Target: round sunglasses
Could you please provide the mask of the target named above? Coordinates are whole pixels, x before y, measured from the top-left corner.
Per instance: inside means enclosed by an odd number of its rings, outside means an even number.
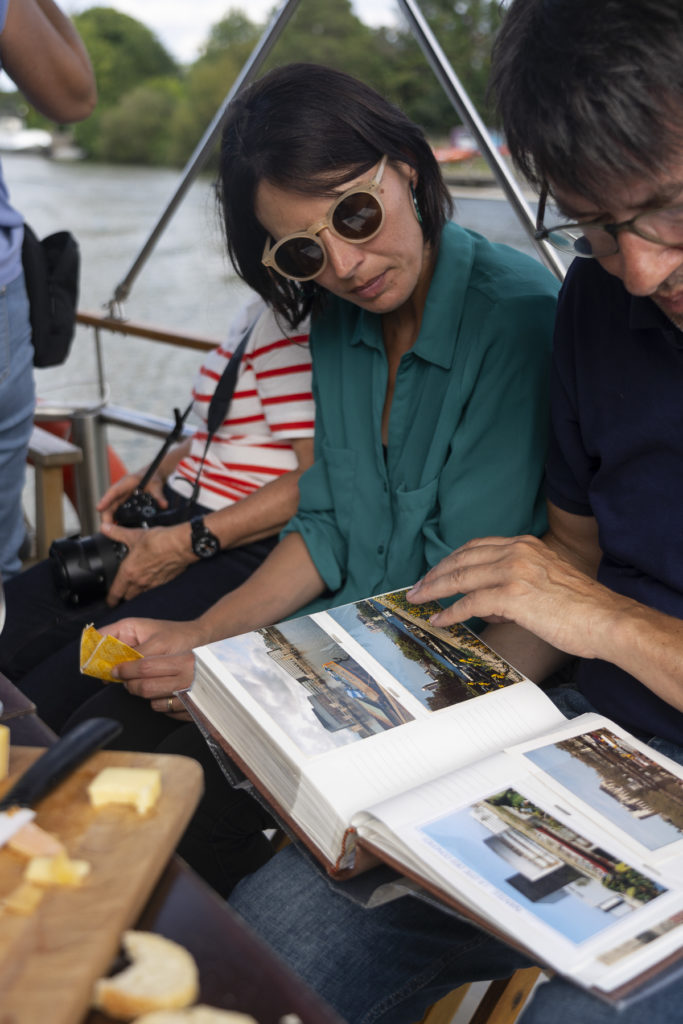
[[[380,197],[376,192],[381,182],[388,157],[384,155],[380,163],[377,172],[370,182],[353,187],[342,194],[332,204],[324,218],[316,222],[304,231],[293,233],[285,236],[272,246],[270,237],[266,238],[261,264],[273,269],[282,276],[297,281],[306,281],[317,277],[324,269],[327,263],[327,253],[323,242],[318,236],[322,230],[328,229],[338,238],[356,244],[366,242],[378,234],[384,224],[385,210]]]

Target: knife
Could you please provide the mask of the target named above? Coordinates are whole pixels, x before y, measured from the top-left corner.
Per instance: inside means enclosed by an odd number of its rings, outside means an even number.
[[[82,722],[67,733],[33,763],[0,801],[0,847],[25,824],[36,816],[31,808],[57,785],[92,753],[116,736],[123,729],[120,722],[106,718],[94,718]]]

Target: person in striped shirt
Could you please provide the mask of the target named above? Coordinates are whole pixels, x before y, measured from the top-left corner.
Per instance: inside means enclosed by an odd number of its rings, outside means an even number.
[[[204,526],[213,534],[224,551],[251,543],[272,538],[296,510],[298,476],[313,460],[312,440],[314,420],[307,322],[287,334],[260,298],[254,297],[239,314],[226,343],[213,350],[203,363],[193,387],[194,410],[201,420],[193,435],[170,452],[147,487],[163,508],[180,504],[191,498],[202,509]],[[175,526],[134,531],[114,524],[113,512],[140,482],[145,469],[122,479],[105,494],[98,505],[106,535],[129,546],[129,554],[121,564],[106,599],[111,608],[173,578],[196,561],[188,521]],[[208,436],[207,415],[213,392],[239,339],[252,323],[256,323],[238,369],[238,378],[227,415],[205,448]]]
[[[127,475],[107,491],[99,503],[103,533],[129,547],[104,600],[73,606],[66,604],[57,590],[49,559],[21,574],[6,585],[7,623],[0,640],[0,670],[31,695],[45,721],[58,732],[68,716],[99,689],[100,683],[79,674],[77,649],[82,627],[93,621],[99,629],[120,616],[119,603],[137,614],[159,618],[195,617],[197,607],[207,607],[248,577],[275,545],[278,531],[297,510],[299,476],[312,463],[314,418],[307,322],[287,331],[260,298],[254,296],[237,315],[226,342],[207,355],[192,390],[199,423],[192,436],[168,452],[146,488],[164,508],[183,507],[186,521],[147,529],[115,525],[112,513],[139,485],[145,469]],[[227,415],[206,447],[208,410],[211,396],[234,349],[253,323]]]

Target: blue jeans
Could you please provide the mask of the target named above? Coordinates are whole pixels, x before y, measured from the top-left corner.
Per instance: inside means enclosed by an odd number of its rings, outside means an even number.
[[[24,484],[27,450],[32,431],[35,400],[33,373],[33,354],[28,303],[22,274],[13,281],[0,289],[0,572],[5,581],[20,571],[21,563],[18,555],[25,533],[22,506],[22,492]]]
[[[409,1024],[420,1019],[428,1006],[462,983],[508,976],[520,967],[531,966],[526,957],[459,918],[411,894],[369,909],[354,899],[360,889],[380,885],[397,876],[382,867],[349,883],[332,883],[296,846],[289,846],[253,875],[242,880],[231,895],[230,904],[267,943],[350,1024]],[[529,1024],[680,1024],[683,1004],[683,980],[676,980],[619,1011],[560,977],[555,977],[537,988],[519,1023]],[[580,693],[566,689],[556,699],[568,718],[592,708]]]

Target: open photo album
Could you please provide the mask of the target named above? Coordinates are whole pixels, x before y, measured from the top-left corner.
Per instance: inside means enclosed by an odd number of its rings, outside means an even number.
[[[291,831],[301,838],[333,877],[344,878],[381,859],[441,898],[448,905],[575,981],[616,1002],[679,958],[683,942],[683,768],[644,745],[606,718],[588,714],[568,721],[547,696],[464,626],[438,628],[429,621],[439,605],[410,605],[401,590],[313,614],[197,648],[194,685],[181,696],[200,726],[226,751]]]

